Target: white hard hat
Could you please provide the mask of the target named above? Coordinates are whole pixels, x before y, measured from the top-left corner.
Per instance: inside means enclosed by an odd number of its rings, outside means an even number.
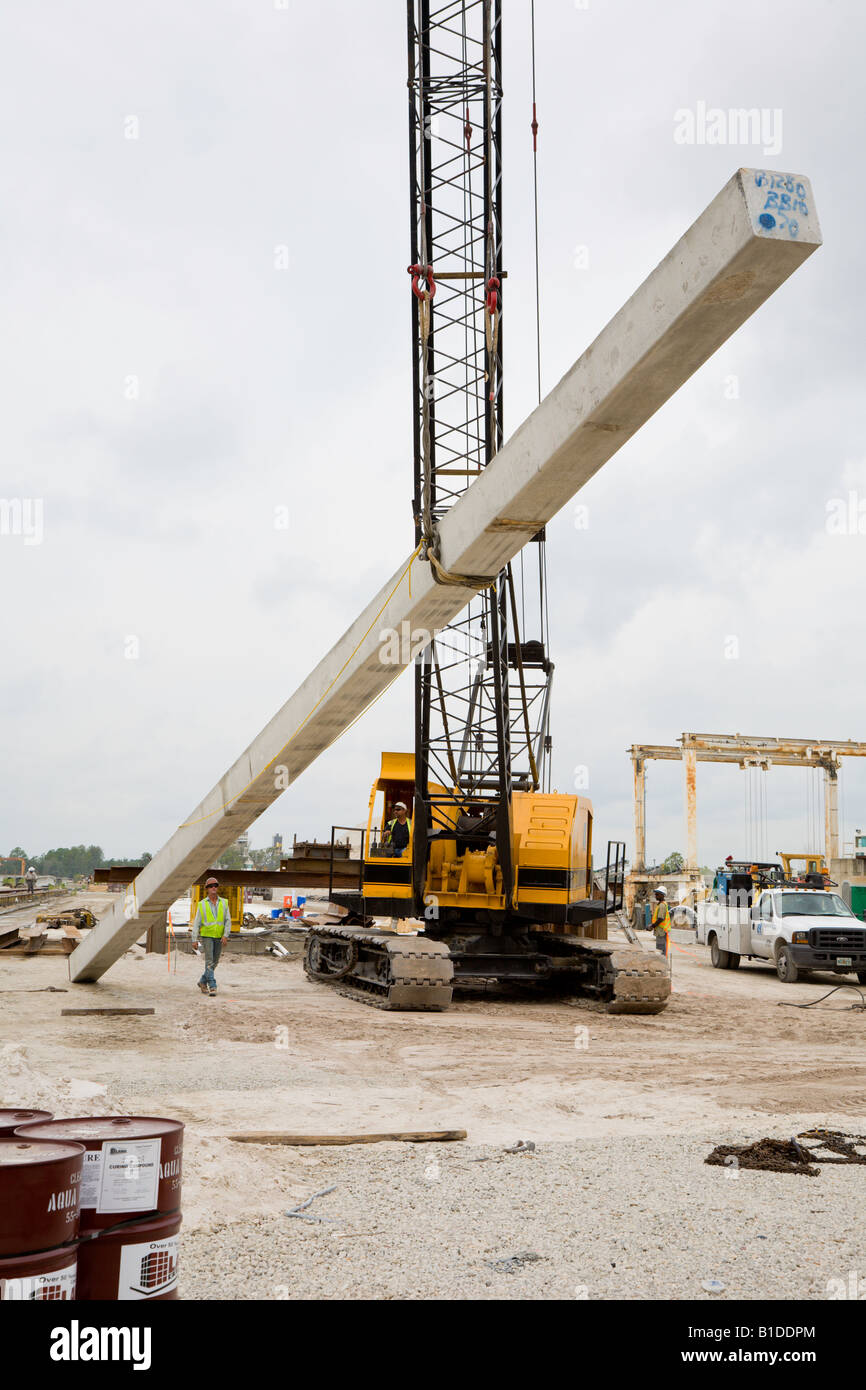
[[[658,886],[654,891],[656,895],[666,896],[666,889],[662,886]]]
[[[406,804],[401,801],[397,801],[399,802],[394,803],[394,810],[407,810]]]

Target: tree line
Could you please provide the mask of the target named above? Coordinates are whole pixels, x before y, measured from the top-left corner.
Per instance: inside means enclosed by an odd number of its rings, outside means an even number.
[[[259,870],[279,870],[283,850],[270,846],[260,849],[251,849],[246,855],[237,845],[233,845],[220,856],[214,867],[229,870],[239,870],[244,869],[250,864],[252,868]]]
[[[25,860],[25,869],[32,865],[40,875],[48,875],[59,878],[71,878],[90,875],[94,869],[107,864],[122,865],[148,863],[153,856],[148,852],[135,859],[106,858],[101,847],[97,845],[50,848],[42,854],[29,854],[20,846],[14,847],[8,856],[0,856],[0,873],[3,877],[20,875],[21,869],[20,861]]]
[[[8,856],[0,855],[0,881],[8,877],[17,878],[21,873],[21,859],[25,869],[32,865],[39,874],[66,879],[91,875],[94,869],[112,864],[117,866],[147,864],[153,858],[149,851],[135,858],[106,857],[101,846],[95,845],[52,848],[40,854],[30,854],[21,846],[14,847]],[[272,846],[263,849],[251,850],[247,856],[236,846],[231,846],[219,859],[216,867],[231,869],[245,868],[249,859],[255,869],[279,869],[281,850]]]

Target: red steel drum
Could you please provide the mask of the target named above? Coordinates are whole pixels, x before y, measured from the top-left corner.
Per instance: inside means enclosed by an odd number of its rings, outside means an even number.
[[[76,1297],[83,1301],[103,1300],[118,1301],[141,1300],[158,1301],[178,1298],[178,1256],[181,1213],[176,1212],[151,1220],[129,1224],[112,1231],[101,1230],[95,1239],[88,1239],[84,1230],[78,1252],[78,1280]]]
[[[81,1226],[88,1230],[111,1227],[123,1221],[139,1220],[180,1210],[181,1203],[183,1124],[172,1119],[136,1116],[104,1116],[61,1119],[20,1127],[16,1135],[20,1138],[73,1140],[85,1146],[82,1176],[81,1207]]]
[[[0,1138],[12,1136],[17,1127],[52,1119],[52,1112],[22,1109],[0,1109]]]
[[[30,1140],[17,1137],[0,1139],[0,1256],[17,1256],[53,1249],[74,1240],[78,1234],[84,1146],[78,1142],[53,1140],[46,1134]]]
[[[65,1301],[76,1299],[76,1277],[77,1253],[74,1246],[66,1248],[5,1258],[0,1258],[0,1301]]]

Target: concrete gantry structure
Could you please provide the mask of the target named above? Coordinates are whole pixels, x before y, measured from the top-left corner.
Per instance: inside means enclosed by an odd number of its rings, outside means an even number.
[[[809,184],[804,177],[743,169],[738,171],[445,517],[439,527],[439,559],[455,575],[492,578],[815,250],[822,240]],[[470,599],[474,587],[437,583],[428,564],[414,558],[404,561],[345,634],[138,876],[125,902],[116,904],[69,958],[73,981],[97,980],[155,918],[209,865],[385,690],[416,654],[416,635],[431,635],[453,620]],[[799,206],[795,219],[766,211],[788,183]],[[397,660],[383,658],[382,631],[409,635]]]
[[[685,824],[687,849],[685,877],[696,882],[700,878],[697,857],[697,811],[696,766],[698,762],[730,763],[743,768],[781,766],[817,767],[824,769],[825,799],[825,856],[827,864],[839,859],[838,774],[842,757],[866,757],[866,742],[804,739],[773,737],[684,733],[676,745],[633,745],[629,752],[633,763],[635,796],[634,805],[635,851],[631,877],[637,882],[651,882],[652,876],[646,874],[646,763],[651,760],[680,761],[684,769]]]

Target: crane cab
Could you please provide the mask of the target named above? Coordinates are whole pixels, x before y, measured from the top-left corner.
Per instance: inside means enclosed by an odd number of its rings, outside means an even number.
[[[400,917],[412,916],[414,911],[413,863],[411,837],[409,846],[398,858],[391,854],[385,843],[386,825],[394,817],[394,804],[401,801],[408,807],[411,821],[414,801],[415,771],[414,753],[382,752],[379,775],[370,792],[364,855],[362,904],[365,915]]]

